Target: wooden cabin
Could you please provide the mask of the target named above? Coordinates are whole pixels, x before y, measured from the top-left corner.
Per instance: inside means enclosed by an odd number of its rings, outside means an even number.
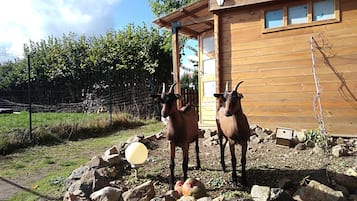
[[[236,83],[242,80],[245,82],[239,87],[239,92],[243,93],[242,105],[250,123],[272,129],[279,127],[291,128],[296,130],[307,129],[324,129],[329,135],[352,136],[357,137],[357,1],[351,0],[199,0],[154,21],[157,25],[172,30],[173,59],[174,81],[179,82],[180,61],[178,46],[178,34],[199,40],[199,111],[201,127],[215,127],[215,113],[217,105],[212,93],[224,91],[225,83],[229,81],[229,89],[233,88]]]

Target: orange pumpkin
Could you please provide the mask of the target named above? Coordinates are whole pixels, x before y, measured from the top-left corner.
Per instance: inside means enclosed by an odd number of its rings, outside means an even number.
[[[182,188],[182,195],[187,196],[191,195],[191,190],[194,184],[194,179],[190,178],[188,179],[183,183]]]
[[[191,196],[195,198],[196,199],[198,199],[207,195],[207,193],[204,184],[198,180],[191,178],[189,178],[182,184],[181,189],[182,195],[187,196]]]
[[[178,180],[175,185],[174,188],[174,190],[178,192],[181,197],[182,194],[182,187],[184,183],[184,181],[180,180]]]

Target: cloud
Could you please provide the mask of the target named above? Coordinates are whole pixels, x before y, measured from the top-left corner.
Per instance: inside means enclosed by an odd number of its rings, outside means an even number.
[[[122,0],[25,0],[2,0],[0,10],[0,62],[4,57],[19,56],[22,54],[23,44],[29,42],[29,40],[38,41],[41,39],[47,39],[49,35],[59,37],[70,32],[74,32],[78,34],[88,34],[86,35],[102,34],[109,30],[114,28],[114,14],[117,10]]]

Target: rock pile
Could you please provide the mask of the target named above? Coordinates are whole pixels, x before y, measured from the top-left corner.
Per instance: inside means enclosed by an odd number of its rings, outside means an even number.
[[[156,141],[163,138],[162,132],[159,134],[145,138],[144,136],[136,136],[129,139],[125,142],[112,147],[104,152],[102,156],[95,156],[84,165],[74,170],[65,182],[66,191],[63,200],[68,201],[136,201],[140,200],[147,201],[172,201],[176,200],[185,201],[197,200],[202,201],[221,201],[225,200],[224,196],[220,196],[216,198],[209,197],[209,195],[196,197],[192,193],[191,196],[181,194],[177,191],[168,191],[162,195],[156,195],[153,181],[148,181],[133,188],[126,187],[120,177],[131,172],[130,164],[125,160],[125,150],[131,142],[140,142],[146,145],[150,150],[157,146]],[[328,175],[325,171],[313,176],[307,177],[302,181],[291,181],[290,179],[282,178],[278,186],[265,186],[253,185],[251,188],[251,198],[232,198],[228,200],[278,201],[308,201],[312,200],[329,201],[344,201],[357,200],[357,176],[356,169],[351,168],[344,174],[340,174]],[[357,140],[334,139],[331,143],[331,155],[338,157],[356,153]],[[251,143],[257,143],[274,142],[276,139],[274,131],[254,125],[251,128]],[[206,146],[218,145],[218,139],[216,131],[206,130],[206,132],[202,133],[203,143]],[[204,183],[199,184],[204,188]],[[294,148],[298,149],[299,145]],[[303,142],[298,142],[297,145]]]

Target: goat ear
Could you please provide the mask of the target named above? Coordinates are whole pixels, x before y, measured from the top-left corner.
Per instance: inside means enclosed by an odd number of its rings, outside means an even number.
[[[219,98],[223,98],[223,94],[221,93],[216,93],[215,92],[214,97]]]
[[[238,93],[238,95],[240,98],[244,98],[243,94],[242,93]]]

